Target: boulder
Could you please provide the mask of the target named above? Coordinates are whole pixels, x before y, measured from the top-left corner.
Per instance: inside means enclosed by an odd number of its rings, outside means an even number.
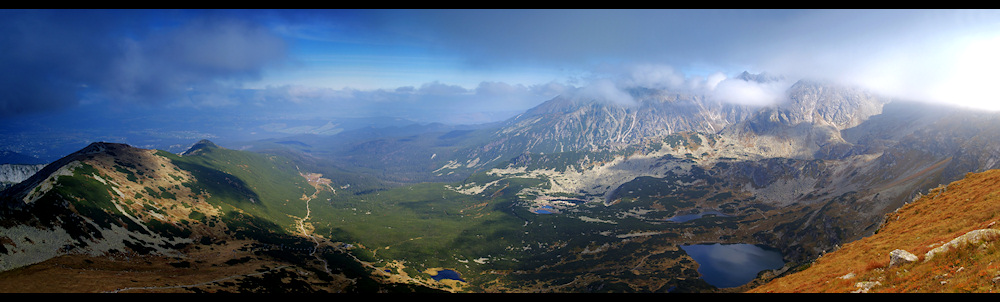
[[[851,292],[853,293],[866,293],[868,292],[874,287],[881,285],[882,284],[878,281],[865,281],[861,282],[857,282],[855,285],[858,289]]]
[[[917,256],[907,251],[901,249],[897,249],[890,252],[890,260],[889,267],[893,267],[893,266],[905,263],[914,262],[918,260]]]

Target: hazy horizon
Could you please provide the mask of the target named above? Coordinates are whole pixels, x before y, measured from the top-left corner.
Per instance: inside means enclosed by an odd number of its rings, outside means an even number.
[[[61,129],[92,127],[123,128],[131,121],[231,120],[298,120],[380,116],[404,118],[420,123],[477,124],[503,120],[559,95],[573,93],[628,103],[630,99],[622,89],[639,86],[700,93],[727,102],[756,105],[779,102],[785,89],[797,79],[814,79],[864,87],[893,98],[942,103],[991,110],[1000,109],[990,90],[1000,68],[1000,11],[992,10],[3,10],[0,25],[6,48],[0,55],[0,65],[7,71],[0,82],[0,117],[6,126],[0,130],[10,143],[36,125],[64,124]],[[743,71],[783,76],[787,81],[759,84],[732,79]]]

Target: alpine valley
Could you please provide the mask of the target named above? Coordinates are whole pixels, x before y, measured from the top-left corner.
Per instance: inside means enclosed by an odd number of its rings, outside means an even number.
[[[44,166],[21,167],[3,175],[20,175],[0,195],[0,292],[489,292],[743,292],[802,269],[841,246],[876,233],[890,214],[935,187],[962,179],[968,173],[1000,168],[1000,114],[890,99],[859,89],[803,79],[790,86],[782,103],[765,106],[724,103],[703,95],[639,87],[627,91],[636,102],[628,104],[564,94],[501,123],[469,126],[425,125],[357,128],[330,134],[297,134],[224,148],[202,139],[180,154],[99,141]],[[778,266],[752,271],[749,278],[733,283],[714,283],[690,246],[750,245],[781,256]],[[742,81],[775,81],[773,77],[743,73]]]

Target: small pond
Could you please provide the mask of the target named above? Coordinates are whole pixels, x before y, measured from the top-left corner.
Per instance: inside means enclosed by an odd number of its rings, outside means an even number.
[[[553,214],[553,212],[548,210],[553,209],[555,209],[551,206],[545,205],[546,206],[542,206],[538,209],[533,210],[532,212],[538,214]]]
[[[785,265],[781,253],[775,249],[749,244],[700,244],[696,245],[682,245],[681,248],[699,264],[699,272],[704,280],[708,283],[719,288],[725,288],[741,286],[753,280],[759,272],[765,270],[779,269]]]
[[[440,281],[446,279],[455,280],[463,282],[465,282],[466,281],[460,278],[460,274],[456,271],[448,269],[442,269],[444,270],[439,270],[436,275],[432,276],[432,278],[436,281]]]

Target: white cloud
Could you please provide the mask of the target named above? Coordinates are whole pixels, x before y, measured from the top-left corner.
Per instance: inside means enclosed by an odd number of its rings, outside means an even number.
[[[996,54],[1000,52],[1000,10],[945,10],[806,11],[787,21],[785,29],[773,30],[776,39],[754,46],[756,69],[778,73],[794,78],[807,78],[863,87],[884,95],[901,99],[949,104],[983,109],[1000,109],[993,87],[1000,82],[1000,62]]]
[[[794,82],[785,80],[766,82],[762,83],[735,78],[728,78],[723,72],[716,72],[704,77],[696,75],[689,76],[668,65],[656,64],[638,64],[626,66],[612,67],[603,64],[601,70],[610,74],[600,78],[596,77],[591,78],[587,84],[582,87],[579,93],[591,98],[602,99],[620,104],[631,105],[637,102],[625,90],[632,87],[651,88],[683,93],[688,93],[705,96],[723,102],[745,105],[762,106],[774,104],[784,100],[786,91]]]
[[[762,83],[734,78],[729,78],[720,81],[708,92],[708,96],[717,100],[729,103],[756,106],[765,106],[775,104],[785,99],[787,89],[792,85],[787,81],[775,81]]]
[[[685,78],[684,75],[678,72],[672,67],[664,65],[645,64],[635,65],[628,68],[628,72],[622,81],[625,86],[634,86],[665,89],[678,89],[687,86],[688,79]]]
[[[707,77],[707,78],[705,82],[705,86],[704,87],[709,90],[714,90],[717,86],[718,84],[727,79],[726,75],[724,73],[720,72],[716,72]]]
[[[617,104],[630,106],[638,103],[626,92],[620,89],[616,83],[616,82],[606,78],[604,79],[597,79],[593,80],[576,92],[577,96],[594,100],[611,102]]]

